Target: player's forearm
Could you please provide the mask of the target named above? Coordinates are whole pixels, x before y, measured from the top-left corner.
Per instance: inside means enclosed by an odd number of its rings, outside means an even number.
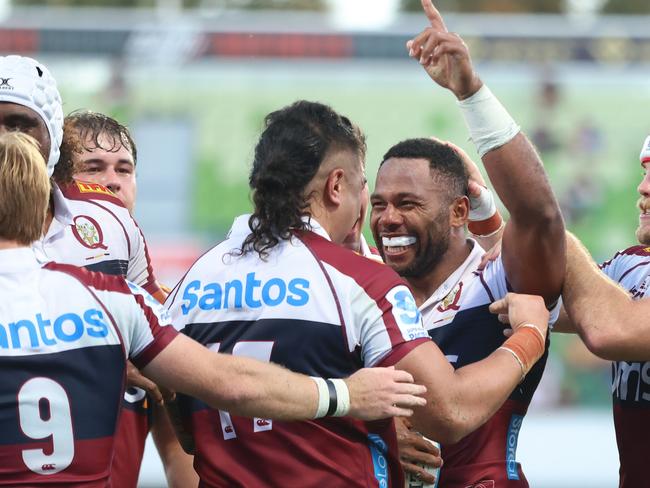
[[[315,418],[318,401],[318,389],[313,380],[306,376],[294,373],[282,367],[269,363],[263,363],[246,358],[230,356],[219,356],[220,361],[214,365],[227,371],[227,385],[221,381],[212,388],[226,388],[230,390],[227,396],[214,398],[219,403],[218,407],[240,415],[273,418],[279,420],[294,420]]]
[[[631,299],[626,291],[608,278],[599,270],[587,251],[573,235],[567,233],[567,260],[565,284],[563,295],[564,305],[570,319],[590,351],[604,359],[617,360],[650,360],[650,302],[643,300],[635,302]]]
[[[522,378],[521,368],[511,354],[502,350],[497,350],[484,360],[463,367],[453,372],[453,379],[449,384],[452,389],[444,391],[444,397],[435,399],[428,398],[427,407],[416,412],[413,418],[414,427],[422,433],[443,443],[455,443],[481,426],[492,416],[507,399]]]
[[[510,220],[516,223],[531,225],[537,222],[544,225],[561,222],[560,210],[547,178],[541,160],[530,142],[524,134],[519,132],[514,138],[505,144],[486,153],[482,159],[491,182],[498,196],[510,214]]]

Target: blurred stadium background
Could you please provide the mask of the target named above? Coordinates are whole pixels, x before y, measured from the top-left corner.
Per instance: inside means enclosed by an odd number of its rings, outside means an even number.
[[[173,285],[193,259],[225,235],[234,216],[250,209],[247,180],[254,144],[266,113],[300,98],[327,102],[359,124],[368,136],[367,172],[372,184],[381,155],[392,144],[407,137],[432,135],[458,143],[476,157],[451,94],[434,86],[417,64],[407,59],[404,42],[426,26],[417,0],[0,0],[0,52],[33,56],[46,63],[60,83],[66,113],[83,107],[108,113],[131,126],[139,149],[139,196],[136,215],[147,236],[159,277]],[[646,0],[441,0],[437,2],[450,30],[460,33],[470,46],[477,69],[539,148],[569,225],[599,261],[634,243],[636,187],[642,173],[637,160],[641,143],[650,130],[650,3]],[[522,431],[518,455],[534,487],[615,487],[618,463],[610,412],[609,365],[592,357],[575,339],[556,336],[546,376]],[[142,486],[157,486],[163,478],[150,452],[142,476]]]

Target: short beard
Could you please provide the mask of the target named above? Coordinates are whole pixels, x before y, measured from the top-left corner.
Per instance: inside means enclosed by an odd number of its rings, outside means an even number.
[[[428,242],[425,249],[421,249],[412,263],[399,272],[400,276],[407,278],[414,278],[418,279],[427,275],[439,264],[449,248],[450,233],[448,222],[444,219],[448,219],[447,213],[443,211],[433,223],[432,230],[439,234],[438,239],[434,239],[433,232],[429,231]]]
[[[650,231],[647,227],[643,227],[639,226],[637,229],[635,234],[638,242],[642,245],[650,245]]]

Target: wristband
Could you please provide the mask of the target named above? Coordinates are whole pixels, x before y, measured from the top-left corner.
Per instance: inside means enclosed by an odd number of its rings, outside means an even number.
[[[506,351],[512,355],[517,362],[520,367],[521,371],[521,378],[519,382],[520,383],[524,381],[526,375],[526,371],[524,366],[521,360],[514,351],[510,349],[507,347],[502,346],[498,348],[498,349]]]
[[[487,237],[492,235],[501,230],[503,224],[503,220],[496,207],[495,200],[491,191],[487,188],[480,186],[480,193],[478,197],[469,196],[470,206],[468,229],[474,235]]]
[[[511,140],[520,132],[520,128],[514,121],[511,116],[485,84],[474,95],[458,102],[470,134],[470,138],[475,145],[479,156],[482,157],[491,150],[501,147]]]
[[[329,401],[330,397],[327,384],[323,378],[317,377],[310,377],[316,383],[318,390],[318,405],[316,413],[313,418],[321,418],[326,416],[329,406]]]
[[[480,192],[478,196],[469,196],[470,205],[469,218],[470,221],[484,221],[494,216],[497,212],[495,200],[491,190],[478,184]]]
[[[493,216],[488,219],[481,221],[468,221],[468,228],[469,232],[477,236],[484,237],[491,237],[502,229],[505,225],[500,213],[496,212]]]
[[[522,369],[523,377],[527,374],[535,363],[543,354],[545,350],[545,338],[538,327],[531,324],[524,324],[516,329],[512,336],[504,342],[500,348],[508,351],[517,359]]]
[[[339,417],[347,415],[350,409],[350,400],[349,391],[347,385],[343,379],[332,379],[330,380],[334,385],[336,390],[337,396],[337,404],[336,411],[332,415],[336,417]]]
[[[326,379],[318,377],[310,377],[316,383],[318,390],[318,407],[314,419],[330,416],[344,416],[348,414],[351,406],[350,399],[349,390],[344,380],[340,379]]]

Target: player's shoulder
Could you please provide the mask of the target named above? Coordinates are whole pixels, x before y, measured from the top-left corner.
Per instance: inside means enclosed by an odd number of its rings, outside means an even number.
[[[372,286],[373,288],[380,287],[385,289],[404,284],[403,280],[398,276],[396,272],[382,262],[366,257],[344,248],[313,232],[307,231],[297,232],[298,237],[309,249],[317,260],[327,263],[341,273],[353,279],[361,286],[365,288]]]
[[[126,281],[122,276],[110,275],[98,272],[94,272],[82,267],[78,267],[73,265],[54,262],[49,262],[43,265],[43,269],[47,272],[57,272],[68,276],[78,281],[86,287],[92,288],[96,290],[117,292],[124,293],[130,293],[129,287]]]
[[[619,252],[621,255],[628,256],[635,256],[650,257],[650,246],[644,245],[636,245]]]
[[[73,180],[71,183],[59,186],[64,197],[69,200],[78,201],[95,201],[108,202],[121,208],[125,208],[121,200],[108,188],[100,184]]]
[[[600,264],[600,268],[605,269],[621,261],[630,261],[647,260],[650,256],[650,246],[644,245],[635,245],[623,250],[616,252],[613,257],[606,261]]]

